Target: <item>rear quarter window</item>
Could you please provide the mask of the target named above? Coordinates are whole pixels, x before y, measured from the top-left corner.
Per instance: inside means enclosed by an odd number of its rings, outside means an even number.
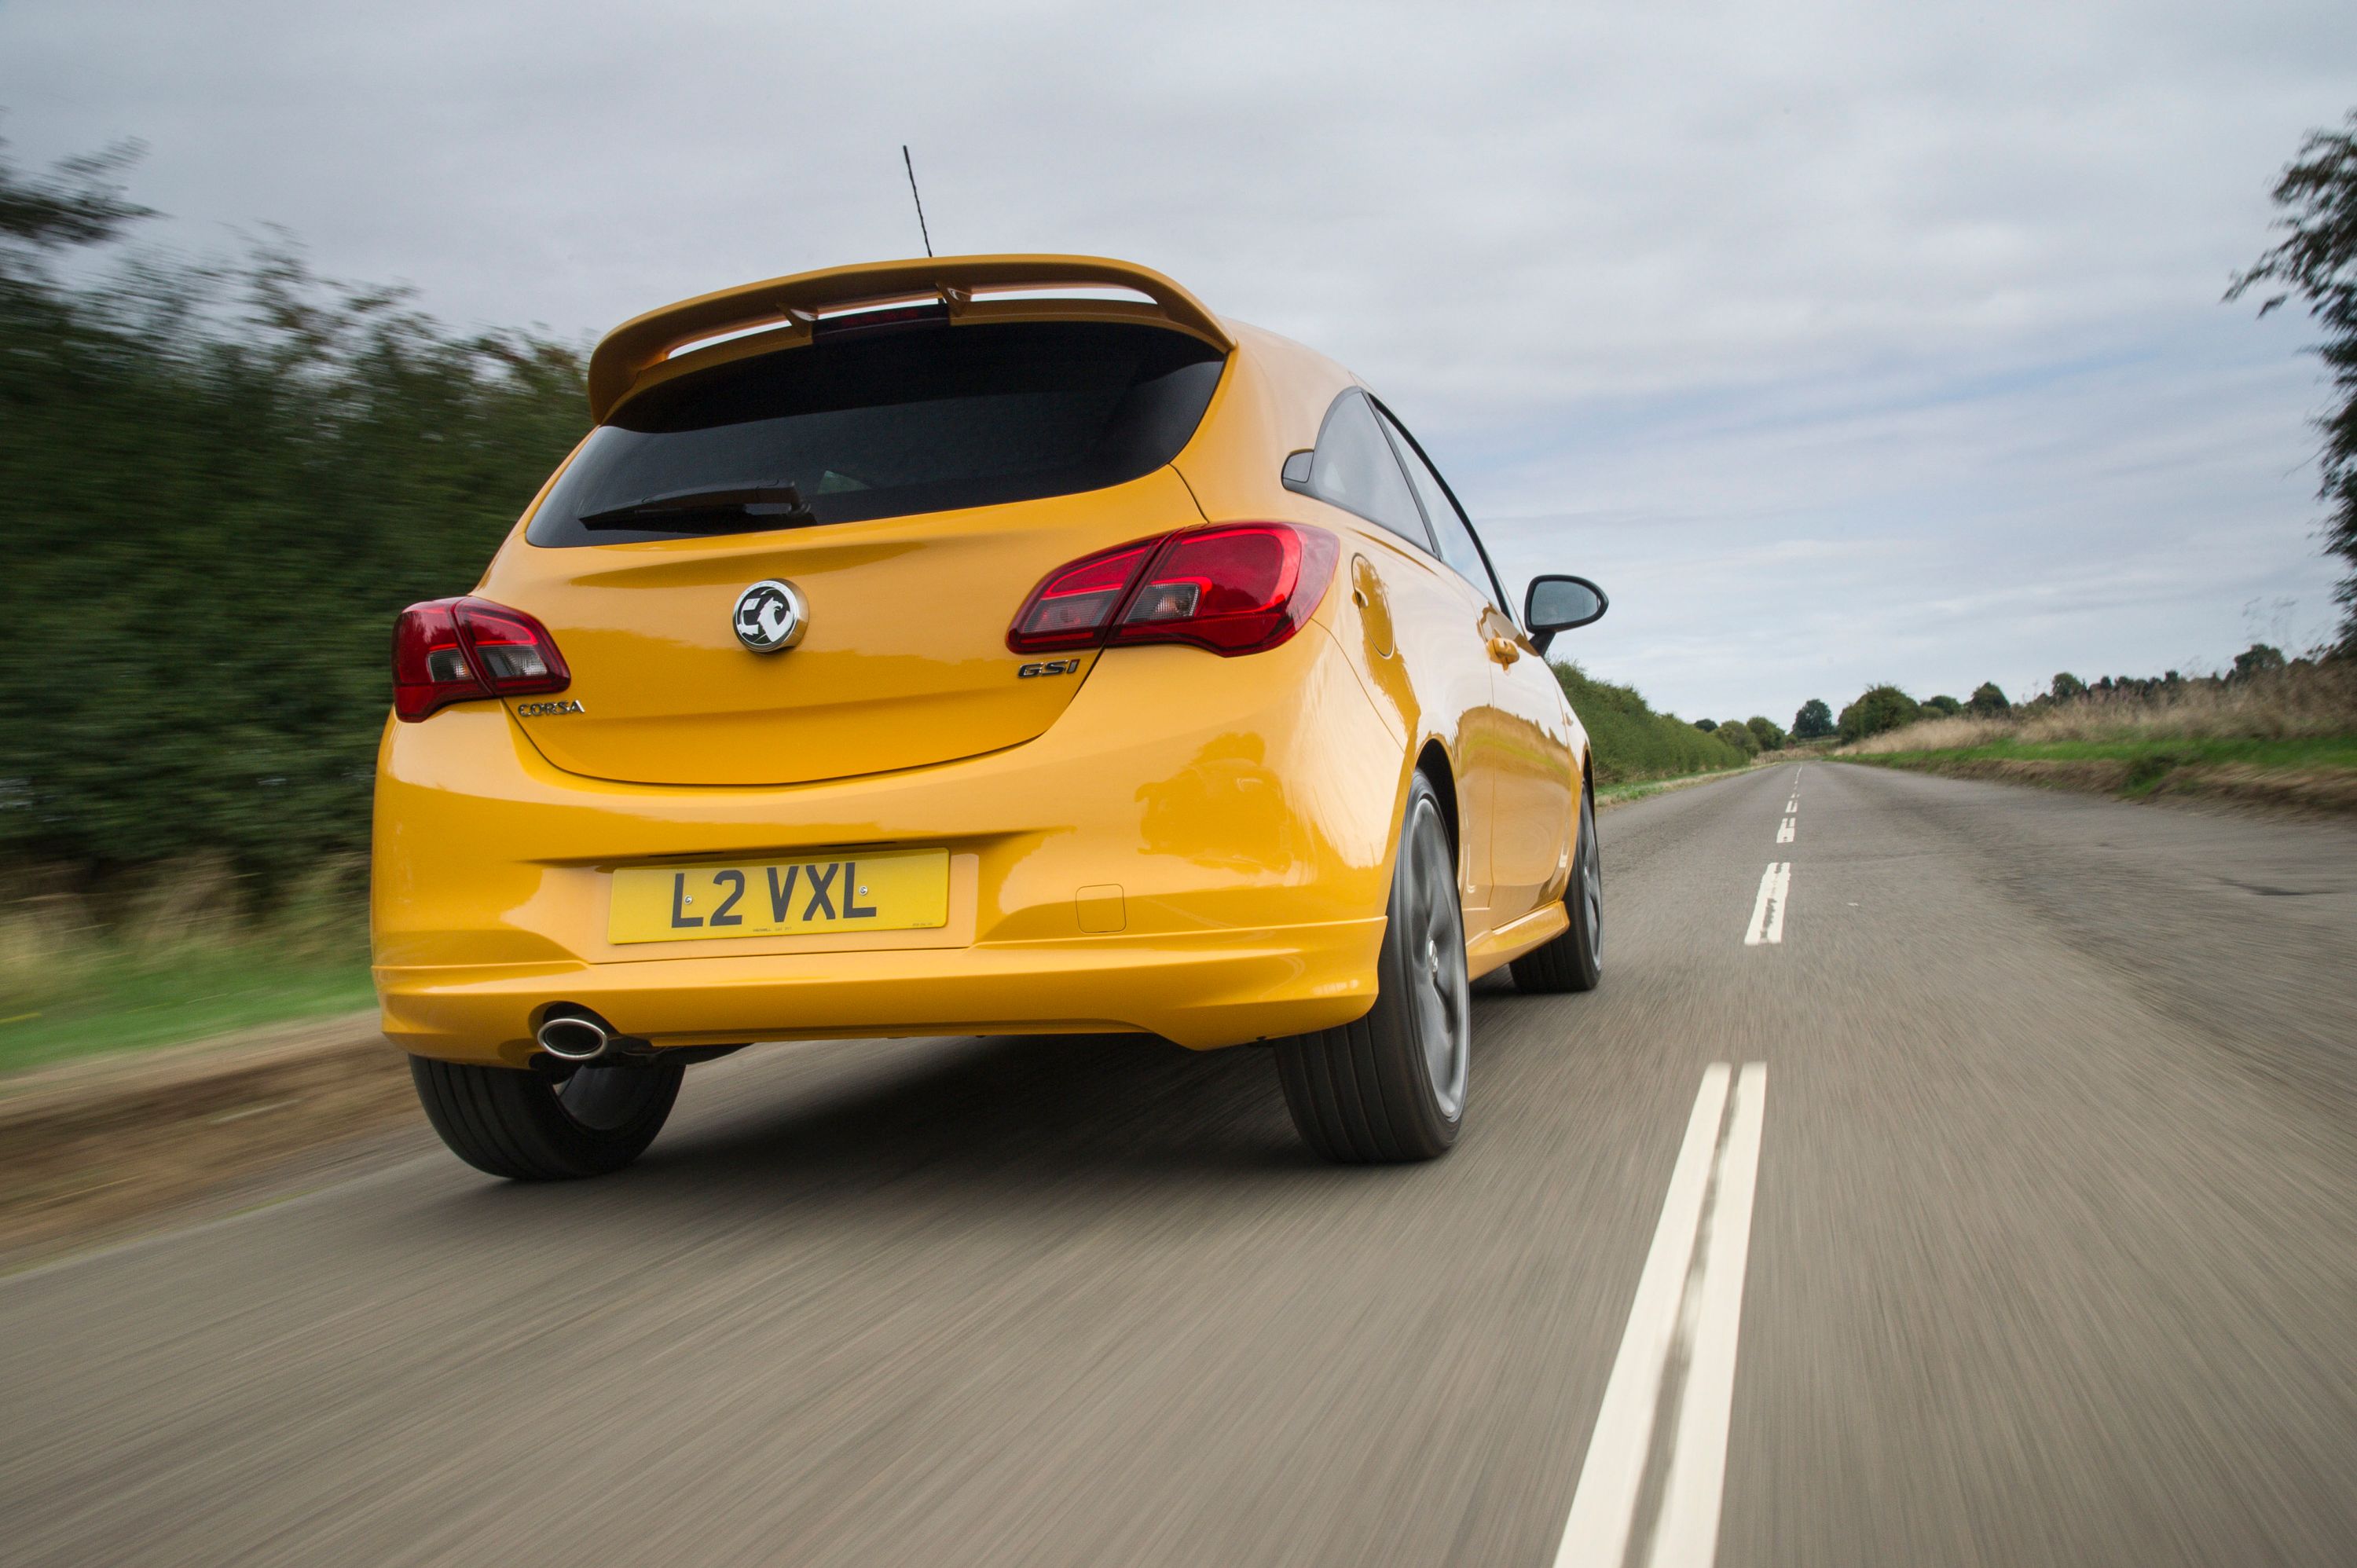
[[[1435,548],[1407,482],[1366,398],[1355,389],[1341,393],[1329,409],[1315,446],[1307,489],[1311,495],[1378,524],[1431,553]]]
[[[931,323],[856,332],[714,368],[648,390],[594,431],[534,515],[525,537],[535,545],[562,547],[834,523],[1015,502],[1109,487],[1142,477],[1175,458],[1200,424],[1225,362],[1221,352],[1185,333],[1124,322],[1025,322],[964,326]],[[706,492],[758,496],[646,517],[612,518],[651,500]],[[790,486],[802,507],[777,499]]]

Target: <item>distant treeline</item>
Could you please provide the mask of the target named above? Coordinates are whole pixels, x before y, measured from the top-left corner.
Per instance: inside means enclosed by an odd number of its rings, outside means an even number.
[[[399,290],[357,289],[312,277],[285,245],[259,247],[234,263],[200,263],[128,251],[120,242],[145,215],[113,181],[123,153],[71,161],[45,177],[19,173],[0,146],[0,521],[6,532],[0,618],[0,863],[82,865],[97,873],[203,853],[225,858],[265,885],[365,845],[376,733],[389,701],[386,647],[393,615],[406,603],[469,588],[505,530],[587,424],[578,352],[524,334],[456,335],[407,306]]]
[[[1964,716],[1981,719],[2033,718],[2059,708],[2089,702],[2111,705],[2170,703],[2203,688],[2228,688],[2309,668],[2319,658],[2338,659],[2334,650],[2320,650],[2316,656],[2289,659],[2275,646],[2256,642],[2234,658],[2231,670],[2221,675],[2186,676],[2173,670],[2156,677],[2104,676],[2091,683],[2068,671],[2055,673],[2046,690],[2018,704],[1995,682],[1983,682],[1964,700],[1939,693],[1919,701],[1893,683],[1871,685],[1835,716],[1822,701],[1813,700],[1796,715],[1795,739],[1835,738],[1846,745],[1926,720]]]

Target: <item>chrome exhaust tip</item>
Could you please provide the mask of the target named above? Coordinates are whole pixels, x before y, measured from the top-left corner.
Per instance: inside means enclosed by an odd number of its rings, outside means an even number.
[[[566,1062],[589,1062],[605,1055],[616,1038],[604,1025],[592,1018],[568,1015],[547,1018],[540,1026],[534,1038],[542,1050]]]

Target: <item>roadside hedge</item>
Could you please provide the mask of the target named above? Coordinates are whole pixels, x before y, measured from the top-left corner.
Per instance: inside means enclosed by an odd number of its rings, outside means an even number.
[[[405,306],[397,292],[350,288],[314,278],[283,249],[214,266],[144,255],[105,271],[101,256],[77,261],[78,284],[61,283],[46,263],[59,250],[108,244],[128,221],[39,228],[41,188],[0,163],[1,197],[0,209],[0,521],[6,532],[0,612],[0,861],[112,871],[204,853],[225,856],[266,889],[317,863],[364,848],[375,740],[390,698],[387,650],[393,617],[407,602],[468,590],[510,524],[587,423],[578,352],[527,335],[458,336]]]
[[[1573,662],[1553,662],[1552,669],[1588,732],[1594,747],[1598,781],[1610,784],[1744,766],[1749,759],[1742,751],[1673,715],[1655,713],[1634,688],[1594,680]]]

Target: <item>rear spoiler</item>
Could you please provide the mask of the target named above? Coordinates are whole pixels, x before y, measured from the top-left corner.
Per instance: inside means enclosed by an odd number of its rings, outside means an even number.
[[[601,422],[633,389],[640,378],[683,346],[773,325],[780,330],[763,337],[780,348],[806,340],[821,313],[916,300],[939,301],[953,320],[1043,314],[1043,301],[976,301],[979,292],[1065,286],[1116,287],[1144,295],[1149,302],[1073,301],[1051,306],[1053,315],[1149,320],[1183,329],[1227,353],[1235,341],[1215,317],[1193,295],[1157,272],[1129,263],[1097,257],[1013,254],[918,259],[842,267],[773,279],[697,296],[635,317],[612,330],[596,346],[587,372],[592,419]]]

